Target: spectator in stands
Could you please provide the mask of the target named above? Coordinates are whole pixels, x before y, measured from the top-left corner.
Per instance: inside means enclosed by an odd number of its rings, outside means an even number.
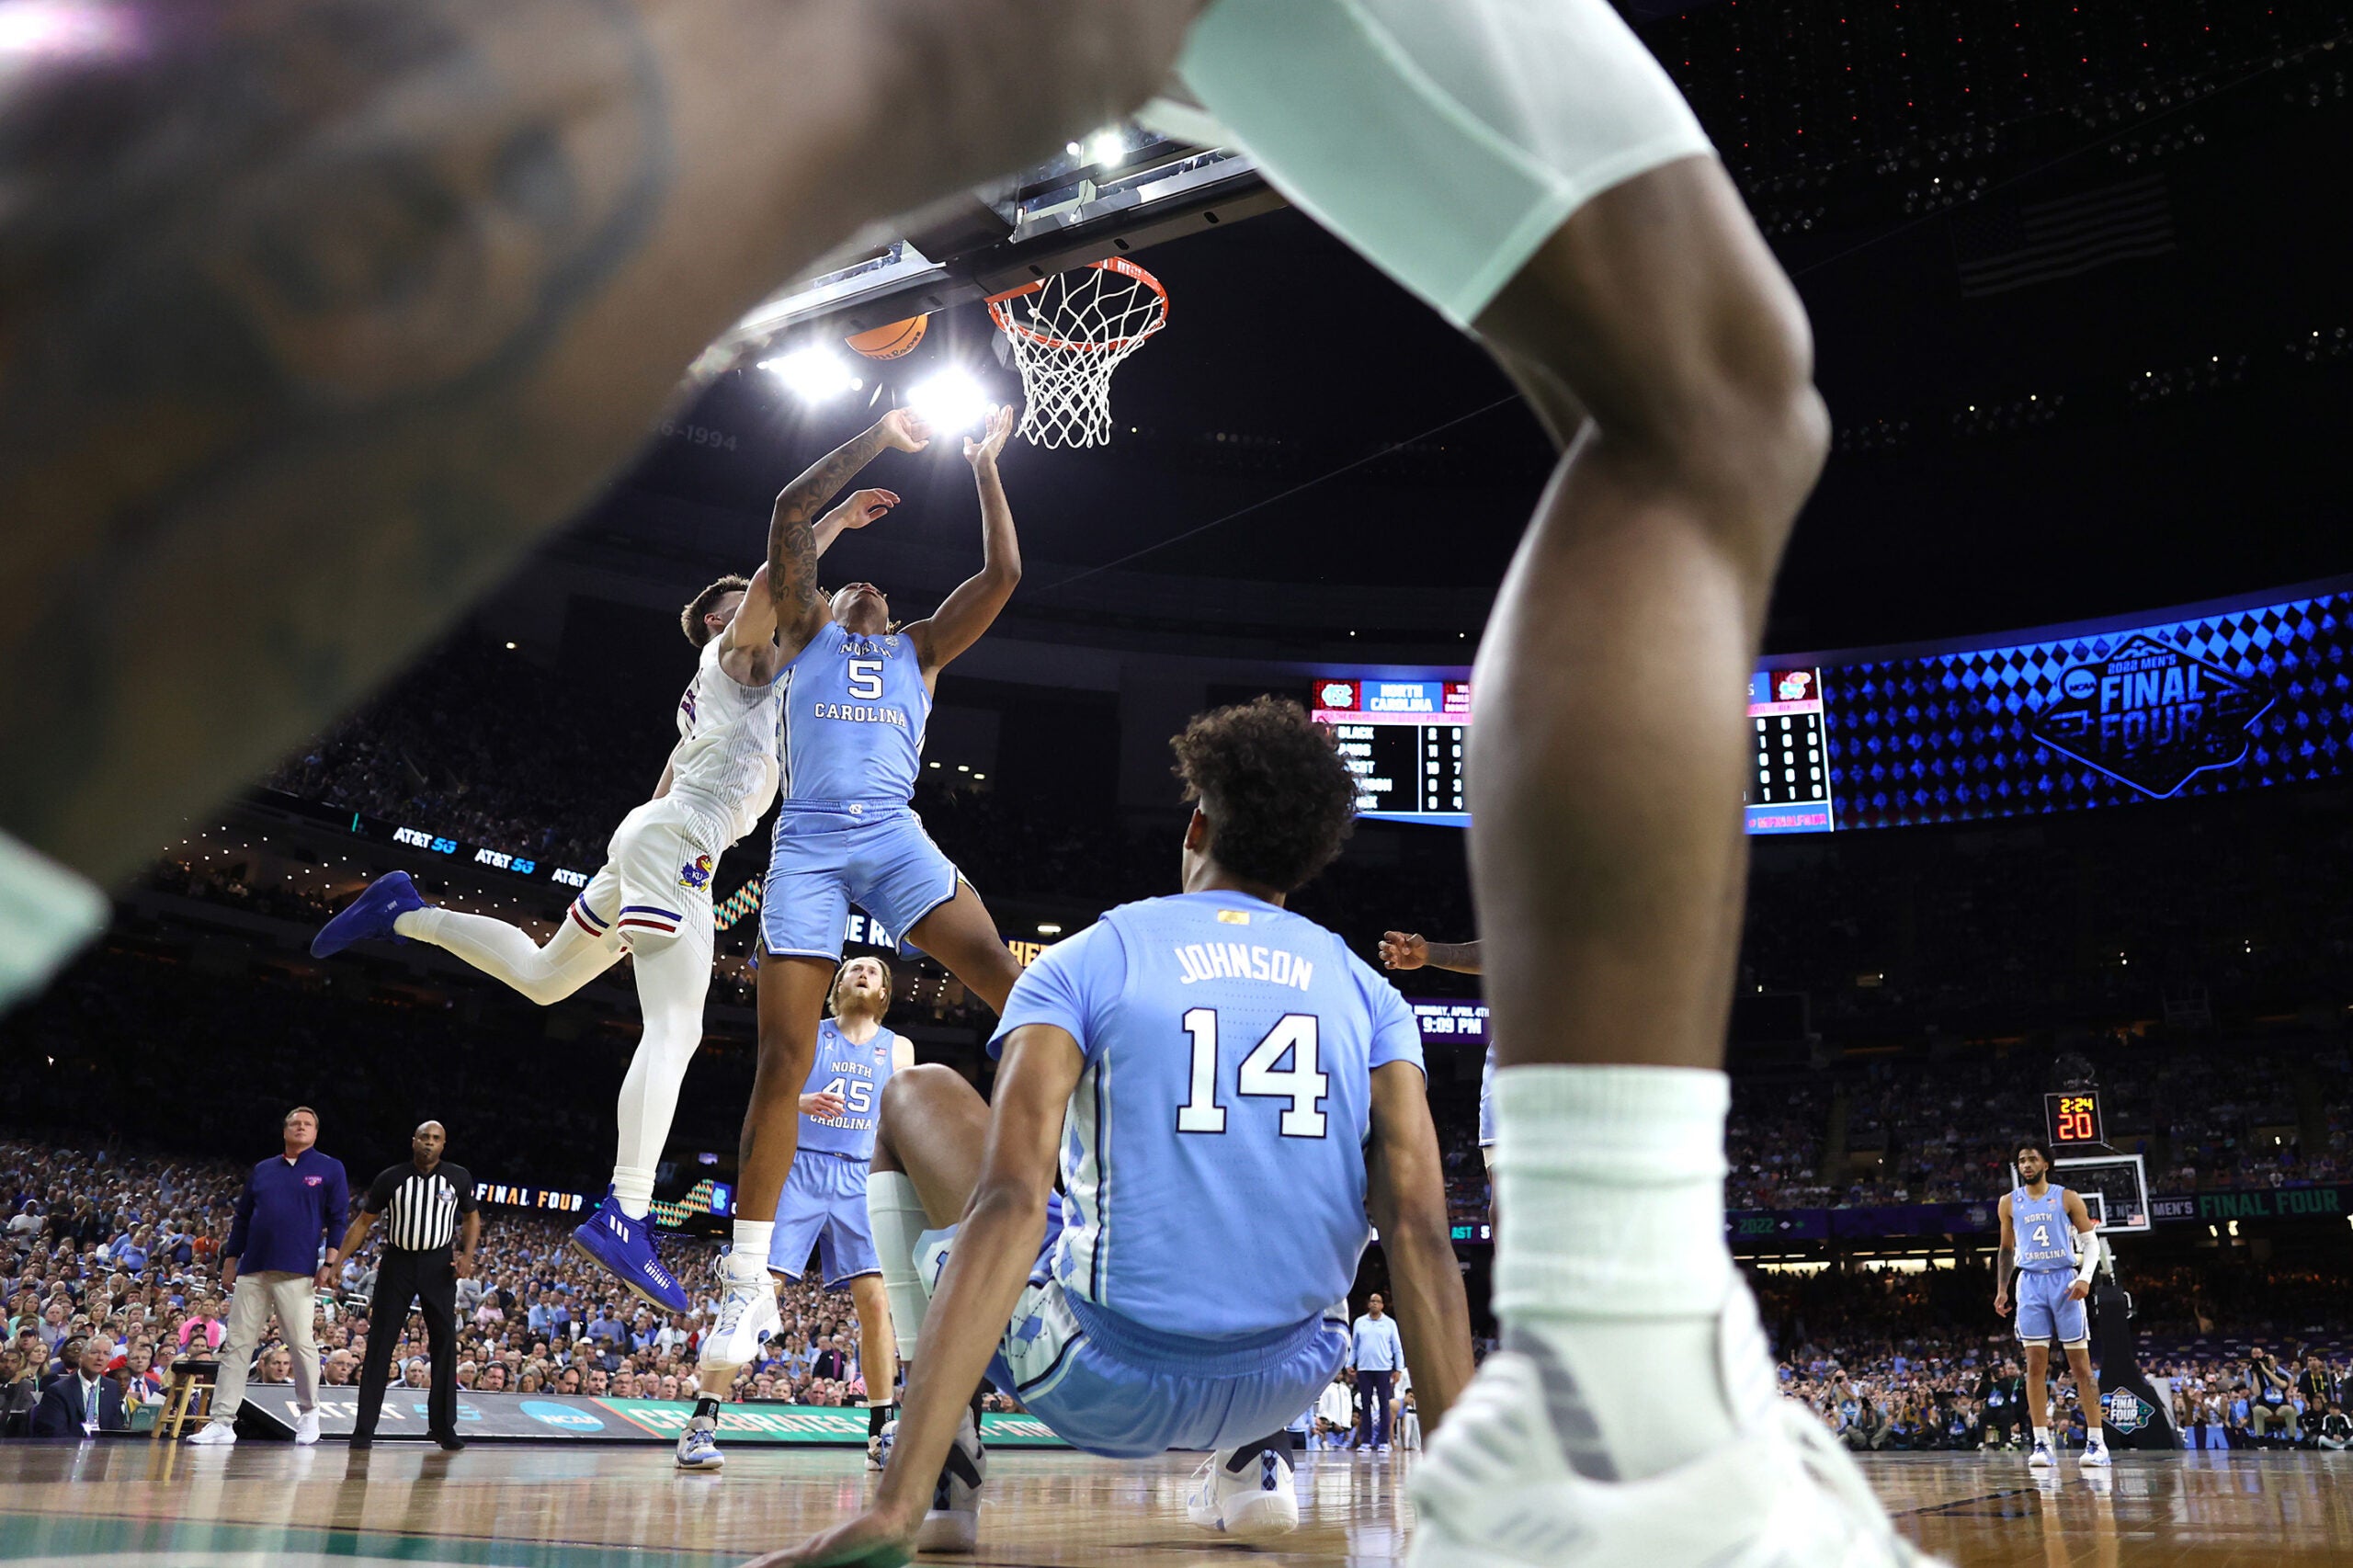
[[[40,1402],[40,1389],[34,1369],[28,1365],[21,1351],[13,1346],[0,1351],[0,1438],[28,1436],[32,1415]]]
[[[2260,1345],[2250,1349],[2246,1378],[2250,1392],[2249,1430],[2256,1444],[2268,1447],[2293,1446],[2298,1435],[2298,1413],[2292,1399],[2293,1385],[2274,1357]]]
[[[93,1437],[101,1426],[128,1426],[121,1414],[120,1389],[108,1381],[104,1373],[114,1351],[109,1342],[95,1336],[76,1343],[73,1366],[44,1384],[29,1426],[33,1437]]]
[[[2332,1401],[2320,1400],[2312,1406],[2307,1425],[2313,1434],[2313,1442],[2318,1449],[2328,1451],[2343,1451],[2353,1445],[2353,1420],[2349,1420],[2344,1410]]]

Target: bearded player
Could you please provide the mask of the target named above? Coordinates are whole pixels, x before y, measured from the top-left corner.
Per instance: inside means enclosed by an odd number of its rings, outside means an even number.
[[[854,582],[827,597],[816,589],[813,537],[806,523],[772,533],[769,580],[779,585],[784,694],[780,735],[784,778],[761,912],[757,1069],[740,1147],[737,1210],[717,1321],[703,1357],[722,1367],[744,1365],[780,1326],[767,1269],[777,1225],[772,1219],[796,1160],[801,1096],[815,1056],[822,1011],[838,965],[851,904],[899,938],[902,951],[929,953],[992,1009],[1000,1010],[1020,971],[981,899],[928,837],[910,804],[938,673],[984,633],[1009,599],[1021,573],[1017,536],[996,462],[1017,414],[1012,405],[991,410],[982,433],[962,442],[975,482],[983,521],[983,564],[925,619],[895,626],[880,589]],[[881,426],[834,452],[820,467],[845,483],[880,450],[886,434]]]
[[[677,706],[678,740],[648,801],[628,814],[611,840],[607,863],[574,901],[546,944],[505,921],[425,903],[405,871],[378,878],[318,933],[311,950],[324,959],[360,940],[383,937],[437,945],[544,1006],[563,1000],[629,953],[641,1005],[643,1031],[618,1097],[616,1164],[606,1200],[574,1234],[574,1245],[665,1313],[689,1310],[689,1295],[656,1256],[649,1218],[656,1169],[688,1064],[700,1042],[715,935],[711,885],[720,857],[764,815],[777,790],[778,678],[785,658],[777,642],[778,604],[764,564],[751,580],[724,576],[702,590],[681,612],[683,632],[700,651],[698,672]],[[888,490],[860,490],[805,533],[819,552],[845,529],[863,527],[886,514],[899,498]],[[809,516],[834,494],[813,468],[779,494],[771,520]],[[888,444],[914,451],[927,438],[921,420],[897,410],[884,419]]]
[[[2029,1468],[2052,1468],[2057,1462],[2049,1407],[2050,1351],[2054,1339],[2063,1347],[2086,1425],[2086,1448],[2079,1462],[2086,1469],[2109,1468],[2113,1462],[2105,1444],[2098,1385],[2091,1362],[2089,1321],[2086,1302],[2101,1256],[2096,1224],[2079,1193],[2051,1183],[2052,1158],[2045,1145],[2029,1139],[2015,1153],[2020,1184],[1999,1199],[2001,1231],[1995,1311],[2006,1316],[2015,1300],[2018,1336],[2026,1347],[2028,1403],[2033,1430]]]
[[[892,997],[890,971],[881,959],[861,955],[841,964],[827,1000],[829,1016],[821,1025],[813,1065],[800,1098],[801,1119],[797,1153],[779,1206],[767,1267],[772,1277],[798,1284],[815,1247],[826,1290],[848,1290],[859,1326],[861,1371],[868,1392],[870,1440],[880,1434],[892,1417],[897,1372],[892,1312],[869,1218],[869,1178],[881,1096],[892,1074],[915,1064],[914,1042],[881,1026]],[[702,1370],[695,1409],[676,1448],[676,1463],[682,1469],[718,1469],[725,1462],[716,1438],[717,1416],[736,1369],[724,1367]]]

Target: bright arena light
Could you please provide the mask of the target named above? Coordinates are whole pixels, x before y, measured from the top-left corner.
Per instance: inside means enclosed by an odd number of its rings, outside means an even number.
[[[913,388],[908,395],[908,405],[942,434],[968,431],[977,427],[988,414],[992,403],[984,388],[971,372],[959,369],[945,369]]]
[[[1125,133],[1116,128],[1108,128],[1094,133],[1086,141],[1084,156],[1087,162],[1109,167],[1117,165],[1124,161],[1127,152]]]
[[[842,357],[824,347],[812,347],[760,362],[758,368],[775,374],[790,392],[806,403],[819,403],[864,385]]]

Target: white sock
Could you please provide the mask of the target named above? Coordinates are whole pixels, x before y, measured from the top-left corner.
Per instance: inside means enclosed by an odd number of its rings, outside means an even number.
[[[755,1272],[766,1273],[775,1224],[774,1220],[754,1221],[738,1218],[732,1224],[732,1249],[724,1261],[729,1277],[739,1280],[751,1278]]]
[[[881,1265],[897,1353],[902,1361],[914,1360],[927,1306],[927,1297],[917,1276],[914,1255],[918,1237],[929,1227],[926,1212],[911,1178],[898,1171],[876,1171],[868,1176],[867,1199],[872,1238]]]
[[[632,959],[643,1030],[617,1098],[616,1195],[627,1215],[642,1219],[652,1196],[652,1172],[657,1166],[673,1121],[681,1085],[702,1039],[704,1006],[711,970],[711,946],[683,934],[667,940],[640,942]],[[636,1178],[643,1175],[642,1199]]]
[[[2048,1446],[2052,1444],[2052,1433],[2050,1428],[2042,1426],[2036,1426],[2032,1428],[2033,1440],[2036,1444]]]
[[[1723,1073],[1682,1067],[1543,1065],[1505,1067],[1494,1078],[1498,1205],[1503,1220],[1495,1263],[1495,1301],[1510,1346],[1556,1359],[1568,1382],[1554,1404],[1583,1405],[1593,1429],[1570,1435],[1572,1463],[1587,1475],[1637,1479],[1672,1468],[1720,1446],[1768,1404],[1775,1392],[1771,1365],[1722,1235],[1723,1131],[1730,1089]],[[1756,1340],[1726,1350],[1727,1332]]]
[[[612,1184],[616,1202],[625,1216],[634,1220],[643,1220],[649,1214],[655,1176],[654,1169],[647,1167],[617,1166],[613,1172]]]
[[[617,942],[591,937],[566,915],[545,947],[536,944],[528,933],[503,921],[449,909],[430,906],[400,914],[392,924],[396,935],[439,947],[544,1006],[563,999],[618,960],[621,949]]]

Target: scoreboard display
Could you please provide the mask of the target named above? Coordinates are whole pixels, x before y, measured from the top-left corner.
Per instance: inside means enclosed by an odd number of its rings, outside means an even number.
[[[2046,1093],[2046,1120],[2054,1155],[2063,1155],[2070,1150],[2105,1146],[2104,1131],[2097,1092],[2090,1088]]]
[[[1358,813],[1365,817],[1468,826],[1464,783],[1472,705],[1470,682],[1444,677],[1397,680],[1332,677],[1316,680],[1311,706],[1314,719],[1335,727],[1341,754],[1358,784]]]
[[[1359,816],[1467,827],[1466,762],[1473,705],[1471,682],[1434,671],[1414,678],[1393,679],[1336,676],[1316,679],[1310,704],[1313,718],[1335,728],[1343,758],[1358,781]],[[1829,749],[1821,670],[1794,666],[1760,668],[1751,677],[1746,710],[1755,745],[1744,794],[1747,831],[1754,834],[1830,832],[1834,827]]]
[[[1747,710],[1753,745],[1750,775],[1744,787],[1746,830],[1752,834],[1828,833],[1834,826],[1825,714],[1821,671],[1813,666],[1757,670],[1751,676]]]

